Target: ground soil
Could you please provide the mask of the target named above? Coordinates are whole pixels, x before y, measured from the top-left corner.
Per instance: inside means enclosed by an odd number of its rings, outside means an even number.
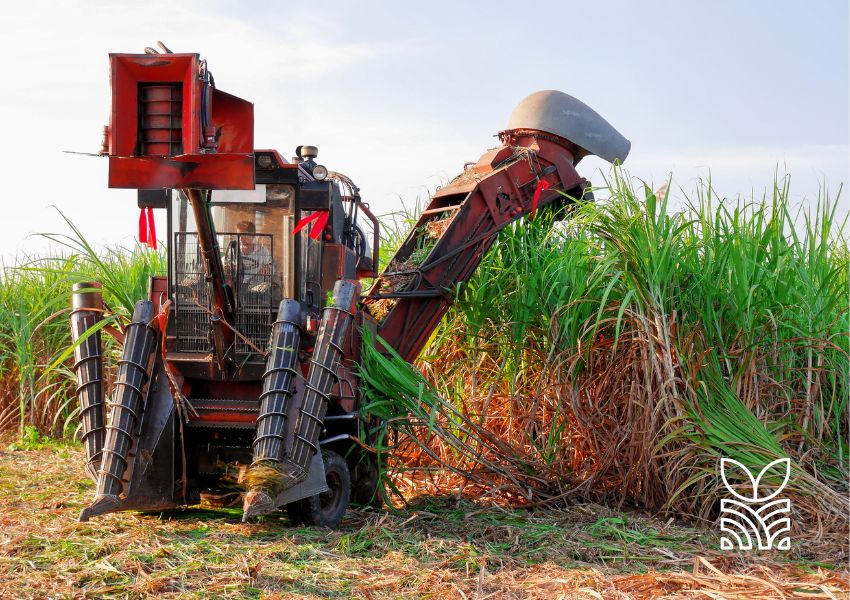
[[[193,509],[157,514],[121,513],[78,524],[76,517],[92,496],[93,486],[83,474],[81,450],[76,446],[10,447],[7,440],[0,448],[0,598],[109,597],[333,598],[723,598],[848,597],[850,578],[846,565],[827,563],[837,555],[815,548],[792,548],[792,552],[751,555],[720,552],[716,533],[630,511],[617,511],[596,505],[579,505],[556,511],[506,510],[448,498],[423,498],[401,511],[351,510],[337,530],[291,527],[281,513],[252,524],[241,524],[238,511]]]

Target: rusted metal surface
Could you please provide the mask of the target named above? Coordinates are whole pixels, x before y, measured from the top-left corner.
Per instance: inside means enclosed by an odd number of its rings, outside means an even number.
[[[530,212],[536,187],[542,179],[550,185],[540,196],[539,207],[563,198],[562,193],[585,184],[573,166],[573,155],[569,148],[533,134],[508,139],[503,147],[485,153],[480,160],[454,183],[438,191],[385,271],[372,287],[364,300],[367,307],[382,299],[395,302],[379,324],[378,334],[406,360],[414,360],[449,307],[453,291],[457,285],[467,282],[494,241],[497,233],[509,223]],[[407,263],[426,224],[447,213],[451,221],[423,262],[395,275],[389,269]],[[404,276],[410,281],[399,289],[384,290],[385,282]]]
[[[109,156],[109,187],[151,189],[157,188],[254,189],[253,104],[214,88],[201,76],[206,67],[197,54],[175,54],[141,55],[111,54],[110,59],[112,94],[112,109],[104,146]]]
[[[193,409],[188,415],[187,426],[192,427],[203,427],[221,429],[236,428],[255,429],[259,412],[256,400],[241,400],[218,398],[204,398],[192,397],[191,404]]]
[[[212,313],[209,320],[212,334],[214,352],[219,369],[224,372],[229,350],[233,345],[234,335],[232,327],[227,327],[222,321],[232,325],[234,321],[234,309],[225,289],[225,277],[221,257],[221,253],[213,227],[208,205],[198,190],[190,189],[187,193],[198,231],[198,241],[212,301]]]
[[[186,155],[167,157],[126,157],[110,156],[109,161],[109,187],[114,188],[149,189],[160,188],[228,189],[241,190],[254,189],[254,160],[251,154],[231,154],[229,155]]]
[[[149,299],[153,305],[154,313],[158,314],[162,305],[168,300],[168,279],[164,276],[154,276],[150,278],[148,287],[149,293]]]

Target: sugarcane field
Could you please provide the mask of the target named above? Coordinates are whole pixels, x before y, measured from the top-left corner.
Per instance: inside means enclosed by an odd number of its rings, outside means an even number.
[[[699,599],[850,598],[850,200],[850,5],[830,2],[669,3],[665,2],[394,4],[388,2],[275,4],[75,2],[59,5],[38,1],[3,8],[8,141],[3,146],[8,196],[0,236],[0,598],[228,598]]]

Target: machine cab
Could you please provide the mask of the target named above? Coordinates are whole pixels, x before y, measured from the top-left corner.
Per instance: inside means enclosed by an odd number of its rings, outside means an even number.
[[[234,349],[237,361],[262,364],[279,301],[286,299],[297,299],[304,308],[305,318],[319,318],[328,294],[337,279],[376,275],[372,257],[377,253],[377,222],[359,198],[356,188],[343,176],[313,168],[315,163],[302,165],[285,161],[275,151],[256,151],[255,157],[256,186],[254,190],[214,190],[205,192],[217,244],[215,251],[222,267],[227,300],[231,308],[235,332]],[[213,351],[210,330],[212,306],[197,223],[186,194],[180,190],[169,190],[164,199],[168,210],[169,296],[175,306],[169,326],[168,346],[175,359],[205,358]],[[361,223],[364,217],[372,221],[372,239],[368,241]],[[314,170],[324,178],[318,181],[312,174]],[[304,224],[296,234],[299,222]]]

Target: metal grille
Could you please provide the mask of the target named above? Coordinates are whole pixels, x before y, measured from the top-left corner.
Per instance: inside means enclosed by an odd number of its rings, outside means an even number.
[[[256,347],[265,351],[270,336],[272,321],[273,268],[272,235],[250,234],[238,234],[238,284],[234,281],[237,291],[237,329]],[[237,353],[256,353],[254,349],[242,339],[237,336],[236,345]]]
[[[209,336],[209,319],[211,308],[208,286],[206,282],[197,233],[175,233],[174,280],[174,295],[176,310],[177,352],[196,352],[203,353],[212,351]]]
[[[176,155],[182,153],[182,83],[172,84],[139,84],[140,121],[139,126],[139,155]]]
[[[235,345],[236,354],[256,354],[255,346],[262,351],[266,349],[272,325],[273,289],[274,276],[272,236],[263,234],[238,234],[222,233],[217,236],[222,249],[225,276],[233,289],[236,302],[236,328],[251,344],[237,335]],[[213,311],[199,246],[197,233],[179,233],[175,234],[174,279],[174,295],[176,308],[177,352],[207,353],[211,351],[209,317]]]

